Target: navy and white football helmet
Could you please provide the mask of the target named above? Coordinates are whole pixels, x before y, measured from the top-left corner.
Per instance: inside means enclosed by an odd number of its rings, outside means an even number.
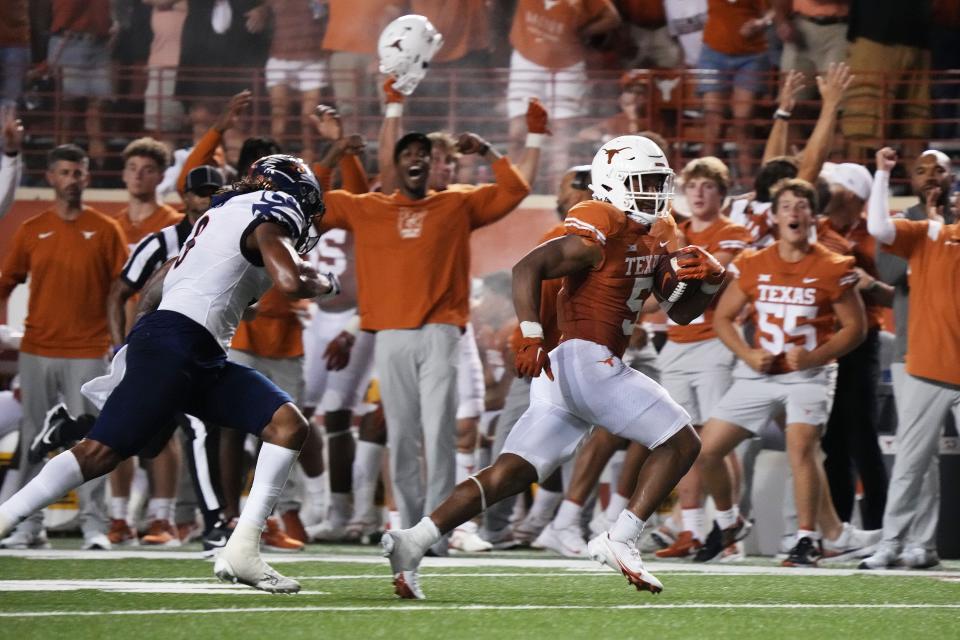
[[[275,154],[260,158],[251,165],[249,177],[263,183],[266,189],[283,193],[293,197],[296,201],[303,215],[305,224],[296,230],[297,252],[305,253],[316,244],[319,237],[309,235],[314,222],[318,222],[324,212],[324,207],[321,188],[310,167],[301,158],[283,154]]]

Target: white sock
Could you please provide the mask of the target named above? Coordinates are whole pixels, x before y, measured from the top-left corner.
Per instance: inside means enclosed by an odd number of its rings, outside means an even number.
[[[537,489],[528,517],[541,519],[550,520],[563,499],[563,494],[560,492],[549,491],[542,488]]]
[[[556,529],[564,529],[578,524],[582,513],[583,506],[567,499],[563,500],[553,521],[553,527]]]
[[[148,520],[172,521],[173,500],[170,498],[151,498],[148,503],[147,514]]]
[[[353,520],[363,522],[371,522],[376,520],[376,515],[374,501],[376,486],[380,473],[380,467],[385,447],[379,444],[360,440],[356,443],[356,447],[352,470],[353,478]]]
[[[809,538],[813,541],[820,540],[821,536],[819,532],[810,530],[798,529],[796,536],[797,541],[805,537]]]
[[[299,451],[264,442],[262,446],[258,458],[252,486],[238,521],[238,530],[240,523],[245,523],[256,529],[257,541],[267,519],[274,509],[280,493],[299,455]]]
[[[476,457],[475,452],[468,452],[468,453],[457,451],[455,457],[455,480],[458,485],[476,472]]]
[[[681,509],[681,514],[683,525],[683,530],[689,531],[693,532],[693,536],[695,540],[703,541],[706,524],[706,520],[705,509],[701,508],[695,508],[691,509]]]
[[[629,498],[621,495],[615,491],[611,493],[607,509],[605,511],[605,517],[610,522],[614,522],[618,517],[621,511],[625,509],[629,502]]]
[[[733,526],[737,523],[739,516],[739,510],[738,505],[733,505],[729,510],[716,512],[716,520],[718,525],[721,530],[727,529]]]
[[[344,524],[349,518],[350,512],[350,493],[341,493],[331,492],[330,497],[330,502],[328,508],[327,519],[333,521],[337,521]]]
[[[643,530],[645,522],[628,510],[624,508],[620,513],[615,524],[610,528],[609,535],[612,540],[623,543],[635,541],[639,538]]]
[[[122,520],[126,521],[129,507],[129,496],[116,496],[110,498],[110,517],[113,519]]]
[[[306,498],[311,508],[315,508],[322,509],[326,504],[326,498],[327,476],[325,472],[313,477],[303,474],[303,483],[306,494]]]
[[[49,460],[35,477],[9,499],[0,506],[0,523],[10,526],[18,523],[32,514],[56,501],[68,492],[84,483],[84,479],[78,462],[72,451],[68,450]]]
[[[442,536],[438,528],[429,516],[425,516],[410,530],[416,534],[419,539],[421,536],[424,541],[430,541],[425,545],[428,547],[439,541]]]
[[[394,510],[390,510],[388,513],[388,517],[389,525],[391,530],[398,530],[402,529],[402,524],[400,515],[399,511]]]

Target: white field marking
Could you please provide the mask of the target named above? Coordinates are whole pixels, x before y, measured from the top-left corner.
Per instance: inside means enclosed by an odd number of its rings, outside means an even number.
[[[0,580],[0,592],[48,592],[86,590],[96,590],[105,592],[122,593],[204,594],[225,595],[254,595],[261,592],[246,586],[218,583],[209,578],[206,583],[198,582],[194,583],[165,581],[152,582],[120,579],[104,580],[59,580]],[[329,592],[309,591],[304,593],[310,595],[329,595]]]
[[[842,610],[846,609],[887,610],[915,609],[920,610],[960,610],[960,604],[810,604],[796,603],[774,604],[744,603],[684,603],[680,604],[583,605],[431,605],[333,606],[274,607],[232,608],[124,610],[92,611],[40,611],[0,612],[0,618],[89,617],[112,616],[189,615],[293,612],[298,613],[325,612],[373,612],[378,611],[401,612],[449,611],[496,611],[577,610],[665,610],[712,609],[725,610],[738,609],[761,610]]]

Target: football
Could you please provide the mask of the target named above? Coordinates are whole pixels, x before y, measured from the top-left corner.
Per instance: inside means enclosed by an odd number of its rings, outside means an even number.
[[[700,287],[700,281],[692,280],[680,281],[677,276],[678,265],[676,260],[683,252],[677,251],[661,257],[654,270],[654,278],[653,291],[654,295],[659,302],[673,305],[693,294]]]

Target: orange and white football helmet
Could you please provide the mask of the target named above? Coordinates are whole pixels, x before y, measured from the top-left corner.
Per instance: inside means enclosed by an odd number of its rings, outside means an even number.
[[[442,46],[443,42],[442,36],[427,18],[421,15],[409,14],[395,19],[381,33],[378,42],[378,51],[380,63],[379,72],[394,76],[393,88],[405,95],[410,95],[425,76],[429,63]]]
[[[621,210],[629,217],[640,223],[651,225],[659,215],[667,215],[669,203],[674,195],[674,172],[669,166],[663,151],[650,139],[635,135],[625,135],[610,140],[599,149],[591,164],[591,183],[589,187],[593,194],[594,199],[609,202]]]

